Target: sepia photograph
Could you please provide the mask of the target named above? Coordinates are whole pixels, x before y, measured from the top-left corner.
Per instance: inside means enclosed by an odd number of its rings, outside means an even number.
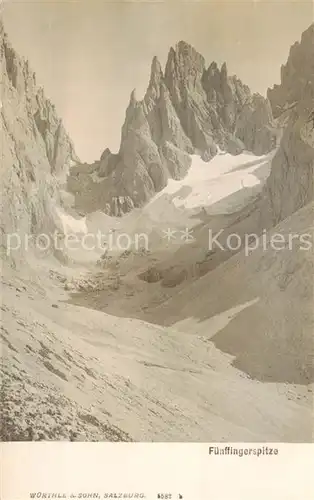
[[[314,28],[313,1],[249,0],[241,1],[5,0],[0,3],[0,197],[1,329],[0,442],[19,442],[116,443],[208,443],[210,458],[220,454],[237,454],[237,443],[251,446],[249,455],[259,454],[253,446],[279,446],[284,443],[304,444],[313,442],[313,332],[313,308]],[[6,500],[27,500],[23,497],[2,497]]]

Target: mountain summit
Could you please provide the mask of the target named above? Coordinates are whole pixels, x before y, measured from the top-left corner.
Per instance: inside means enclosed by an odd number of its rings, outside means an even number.
[[[144,204],[156,193],[166,186],[169,178],[180,179],[185,176],[191,164],[191,155],[195,154],[201,156],[203,160],[208,161],[216,155],[219,148],[232,154],[238,154],[247,149],[258,156],[271,151],[276,145],[277,133],[274,126],[270,104],[262,95],[255,94],[235,76],[229,76],[226,63],[220,69],[215,62],[206,67],[205,59],[190,45],[181,40],[175,47],[170,49],[164,73],[157,57],[153,57],[149,84],[144,98],[139,102],[136,98],[135,91],[132,92],[121,134],[121,142],[118,154],[113,154],[107,148],[99,161],[95,163],[94,170],[103,181],[100,187],[92,186],[93,200],[89,197],[85,178],[84,189],[80,189],[80,183],[70,181],[69,188],[76,193],[78,207],[89,211],[97,209],[103,210],[112,215],[120,215]]]

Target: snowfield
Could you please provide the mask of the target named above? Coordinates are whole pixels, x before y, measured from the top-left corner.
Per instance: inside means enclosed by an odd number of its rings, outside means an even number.
[[[197,155],[192,155],[192,164],[188,173],[184,179],[180,180],[169,179],[167,186],[150,200],[146,206],[140,209],[136,209],[122,217],[111,217],[101,212],[96,212],[87,216],[86,224],[89,232],[94,233],[100,231],[105,234],[114,231],[117,236],[122,233],[126,233],[132,237],[136,234],[146,233],[150,238],[150,243],[159,242],[164,231],[169,228],[173,229],[192,228],[198,225],[205,215],[231,214],[240,210],[260,192],[270,172],[271,161],[274,153],[258,157],[250,153],[245,153],[235,156],[221,152],[209,162],[205,162]]]
[[[235,193],[239,193],[243,204],[247,203],[247,197],[251,195],[251,191],[245,194],[243,191],[247,188],[252,188],[256,186],[262,186],[270,173],[270,161],[274,153],[258,157],[248,153],[244,153],[237,156],[233,156],[227,153],[221,152],[209,162],[205,162],[197,155],[192,155],[192,164],[185,178],[181,180],[176,180],[170,179],[166,188],[156,195],[150,203],[154,205],[159,198],[170,195],[173,204],[178,208],[195,209],[202,207],[209,207]],[[228,210],[238,208],[238,206],[227,206]]]

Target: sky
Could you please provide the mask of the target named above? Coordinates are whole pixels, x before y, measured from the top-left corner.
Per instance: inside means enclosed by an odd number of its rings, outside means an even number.
[[[104,149],[109,146],[114,153],[119,147],[121,130],[131,91],[135,88],[138,99],[142,97],[148,84],[152,58],[156,54],[164,66],[170,48],[182,39],[194,46],[205,58],[208,66],[214,59],[219,65],[226,61],[229,74],[235,74],[254,91],[265,95],[268,87],[280,82],[280,66],[286,62],[290,47],[313,21],[313,0],[270,0],[194,1],[170,0],[158,1],[58,0],[4,0],[2,8],[5,27],[16,50],[29,59],[39,84],[44,86],[45,92],[55,105],[74,143],[77,152],[82,161],[93,161],[99,158]]]

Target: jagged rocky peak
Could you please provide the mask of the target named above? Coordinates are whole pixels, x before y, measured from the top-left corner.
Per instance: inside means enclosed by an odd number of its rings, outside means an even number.
[[[212,83],[213,88],[219,88],[220,84],[220,71],[218,65],[216,61],[213,61],[209,66],[207,70],[205,70],[204,75],[204,80]]]
[[[200,54],[190,45],[183,41],[181,41],[176,44],[175,48],[171,47],[168,56],[165,72],[165,80],[171,80],[176,77],[183,79],[187,79],[192,76],[192,77],[203,73],[205,66],[205,58]]]
[[[213,61],[209,66],[207,70],[205,69],[203,77],[204,82],[206,82],[211,85],[214,89],[219,89],[223,80],[226,81],[228,77],[227,65],[224,62],[220,70],[216,61]]]
[[[130,96],[129,107],[136,107],[136,106],[138,103],[136,92],[136,89],[134,88],[131,93]]]
[[[202,77],[205,67],[205,60],[193,47],[185,42],[181,41],[174,47],[176,48],[171,47],[169,52],[165,70],[165,83],[169,91],[175,108],[180,118],[184,120],[185,116],[180,116],[181,113],[184,113],[183,106],[185,106],[189,96],[193,97],[193,92],[203,97],[204,91],[202,84]]]
[[[32,116],[36,126],[36,132],[39,132],[45,144],[47,156],[52,169],[59,173],[72,162],[76,162],[78,159],[75,153],[73,145],[64,128],[62,121],[57,115],[55,107],[45,95],[43,89],[37,85],[35,73],[31,69],[29,62],[18,55],[12,46],[2,24],[1,35],[1,62],[3,79],[2,84],[2,93],[4,104],[4,115],[6,112],[6,108],[10,106],[7,98],[13,95],[14,98],[24,105],[29,117]]]
[[[155,56],[152,61],[151,68],[150,79],[148,87],[144,98],[144,102],[147,107],[148,112],[152,107],[153,108],[156,102],[160,96],[162,83],[164,78],[162,68],[157,56]]]
[[[203,80],[203,85],[207,93],[208,98],[211,103],[216,103],[217,101],[223,104],[227,101],[233,101],[241,106],[251,98],[251,92],[248,86],[242,83],[243,82],[234,75],[229,76],[226,61],[222,65],[220,70],[217,64],[214,60],[204,72],[202,82]]]
[[[107,159],[107,158],[111,153],[110,149],[108,148],[106,148],[102,154],[100,160],[102,161],[106,159]]]
[[[227,80],[228,76],[227,67],[227,65],[225,61],[222,65],[221,70],[221,78],[223,81]]]
[[[110,175],[114,170],[119,160],[119,154],[113,154],[110,150],[109,148],[106,148],[104,152],[102,153],[99,164],[98,165],[98,173],[100,177],[106,177]]]
[[[112,199],[120,196],[129,197],[135,207],[142,206],[157,192],[164,188],[169,178],[180,179],[185,176],[191,164],[191,154],[198,154],[208,163],[217,153],[219,147],[233,154],[238,154],[245,150],[249,150],[256,154],[268,153],[274,146],[276,134],[268,101],[262,97],[252,96],[249,88],[236,77],[228,75],[226,62],[219,69],[215,61],[206,69],[205,59],[197,50],[184,41],[179,41],[175,46],[170,48],[164,72],[157,57],[152,59],[150,78],[145,96],[142,101],[137,100],[135,91],[132,92],[122,128],[120,148],[117,155],[107,152],[105,157],[100,160],[99,174],[107,184],[103,189],[101,208],[113,205]]]
[[[163,73],[162,69],[161,64],[157,56],[154,56],[151,67],[151,72],[149,86],[148,88],[157,87],[160,85],[163,79]]]

